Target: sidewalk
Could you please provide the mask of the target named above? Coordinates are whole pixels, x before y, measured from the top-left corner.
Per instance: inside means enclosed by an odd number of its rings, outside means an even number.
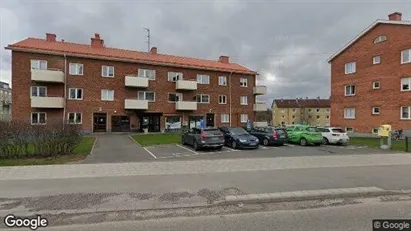
[[[57,179],[84,178],[127,176],[138,176],[188,174],[210,173],[260,171],[292,169],[317,168],[354,167],[367,166],[406,165],[411,163],[411,154],[373,154],[371,155],[324,156],[290,157],[243,159],[205,160],[191,161],[176,161],[162,162],[158,161],[139,163],[94,164],[59,165],[37,166],[7,167],[0,168],[0,180],[4,181],[11,180]]]

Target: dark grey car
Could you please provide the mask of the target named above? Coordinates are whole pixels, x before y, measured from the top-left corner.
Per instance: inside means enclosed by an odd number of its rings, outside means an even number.
[[[202,128],[204,129],[197,128],[193,128],[181,134],[183,135],[182,136],[181,141],[184,146],[186,144],[191,146],[196,150],[198,150],[202,148],[212,148],[216,149],[221,150],[224,144],[224,136],[222,132],[218,129],[216,128]]]

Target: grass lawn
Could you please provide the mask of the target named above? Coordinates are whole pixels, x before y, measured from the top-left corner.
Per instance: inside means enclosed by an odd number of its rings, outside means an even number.
[[[371,148],[380,148],[380,139],[378,138],[366,138],[354,137],[350,137],[350,144],[355,145],[365,145]],[[405,145],[406,147],[405,140],[399,140],[397,141],[393,140],[392,143],[392,150],[399,151],[405,151]],[[410,149],[411,147],[411,143],[409,143]]]
[[[141,134],[132,136],[133,139],[138,143],[143,146],[157,145],[162,144],[168,144],[181,143],[181,133],[179,132],[174,132],[172,133],[152,134]]]
[[[73,155],[68,155],[64,156],[49,158],[36,158],[14,159],[10,159],[0,160],[0,166],[12,166],[35,165],[43,165],[62,164],[70,162],[76,162],[85,159],[89,154],[94,144],[95,138],[93,137],[83,137],[79,144],[75,147]]]

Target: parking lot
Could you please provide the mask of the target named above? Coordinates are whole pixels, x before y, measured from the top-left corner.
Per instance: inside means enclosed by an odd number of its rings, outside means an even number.
[[[166,145],[159,145],[144,147],[144,149],[147,153],[148,160],[178,160],[201,159],[214,159],[237,158],[263,158],[276,157],[299,156],[335,155],[369,154],[392,153],[397,153],[391,151],[369,148],[365,146],[358,146],[350,145],[346,146],[332,145],[310,146],[300,146],[297,144],[286,144],[283,146],[261,146],[257,149],[253,150],[235,150],[225,146],[221,151],[211,150],[201,150],[195,151],[192,147],[179,144],[168,144]]]

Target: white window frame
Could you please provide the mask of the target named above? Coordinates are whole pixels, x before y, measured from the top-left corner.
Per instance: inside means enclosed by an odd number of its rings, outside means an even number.
[[[240,105],[248,105],[248,96],[240,96]],[[243,99],[245,99],[245,102],[243,102]]]
[[[375,115],[379,115],[380,113],[380,107],[373,107],[372,110],[372,114]],[[378,112],[374,111],[377,109],[378,109]]]
[[[227,86],[227,76],[219,76],[219,80],[217,81],[219,81],[219,85],[222,86]]]
[[[67,120],[69,121],[66,121],[70,124],[82,124],[82,120],[83,116],[82,113],[78,112],[69,112],[68,115]],[[74,114],[74,118],[73,122],[70,122],[70,114]],[[80,116],[80,122],[77,122],[78,116],[79,114]]]
[[[356,109],[354,108],[344,108],[344,119],[355,119],[356,117]],[[352,110],[351,113],[347,113],[351,111],[348,110]],[[349,114],[353,114],[354,115],[349,115]]]
[[[69,75],[77,75],[82,76],[84,73],[84,65],[80,63],[69,63]],[[73,72],[72,71],[72,66],[75,66],[75,70],[77,71]],[[80,66],[81,68],[81,73],[80,73],[79,69],[80,71]]]
[[[138,91],[137,96],[138,100],[147,100],[149,102],[155,102],[156,98],[156,95],[154,91]],[[148,93],[153,93],[153,100],[148,100],[146,96],[147,94]],[[142,98],[140,98],[140,93],[142,92],[144,93],[144,97]]]
[[[354,132],[354,128],[352,127],[345,127],[345,131],[348,133],[353,133]],[[350,130],[352,131],[349,131]]]
[[[30,97],[47,97],[48,93],[47,88],[46,86],[31,86],[30,91]],[[44,88],[45,90],[45,96],[39,96],[38,92],[39,93],[40,91],[39,90],[40,88]],[[33,88],[37,88],[37,95],[35,96],[33,96]]]
[[[373,81],[372,86],[374,90],[379,89],[380,89],[380,81]],[[378,87],[376,87],[376,85],[378,82]]]
[[[174,103],[178,101],[183,101],[183,95],[182,93],[170,92],[167,94],[167,101],[170,103]],[[173,94],[177,96],[178,98],[178,100],[176,101],[170,101],[169,98],[170,94]]]
[[[197,74],[197,83],[200,84],[210,84],[210,77],[209,75],[201,74]]]
[[[211,100],[210,97],[210,95],[208,94],[197,94],[196,97],[196,102],[200,104],[209,104]],[[208,96],[208,102],[203,102],[203,98],[204,96]],[[198,101],[198,97],[200,97],[200,102]]]
[[[225,95],[219,95],[219,104],[227,104],[227,96]],[[222,100],[223,99],[225,100]]]
[[[68,95],[69,93],[68,98],[70,100],[83,100],[84,90],[81,88],[69,88]],[[75,90],[75,98],[72,98],[71,95],[71,90]],[[81,90],[81,98],[78,98],[78,91]]]
[[[146,78],[150,80],[155,80],[156,78],[156,70],[146,69],[138,69],[138,77],[141,77]],[[150,73],[151,72],[153,73],[153,77],[148,77],[150,76],[146,73]]]
[[[356,85],[346,85],[344,89],[345,96],[355,96],[356,94]],[[350,90],[349,94],[348,92],[347,94],[347,88],[351,89]],[[352,89],[354,89],[354,93],[353,91]],[[353,87],[355,88],[352,88]]]
[[[403,120],[411,120],[411,106],[401,106],[400,109],[400,119]],[[408,117],[406,118],[403,117],[403,109],[406,108],[407,108],[408,112]]]
[[[115,70],[114,66],[110,66],[102,65],[102,74],[101,72],[102,77],[110,78],[114,78],[115,74]],[[112,69],[112,75],[110,75],[110,69]],[[105,68],[106,70],[106,75],[105,75],[104,71],[105,73]]]
[[[242,77],[240,79],[240,86],[243,87],[248,87],[248,78]]]
[[[102,89],[101,92],[101,100],[104,101],[114,101],[115,95],[115,91],[111,89]],[[112,98],[113,99],[109,98],[109,94],[110,92],[114,93],[112,94]],[[107,96],[106,100],[105,97],[105,96]],[[106,91],[106,95],[105,93]]]
[[[401,91],[405,92],[406,91],[411,91],[411,77],[405,77],[400,79],[402,80],[400,81],[401,85]],[[404,81],[405,79],[407,83],[408,81],[407,85],[408,83],[408,89],[403,90],[405,89],[403,89],[404,83],[403,79]]]
[[[241,113],[240,118],[241,123],[247,123],[248,119],[248,114],[242,114]]]
[[[31,125],[45,125],[47,122],[47,113],[45,112],[33,112],[30,114],[31,118],[30,116]],[[44,114],[44,123],[37,122],[39,123],[33,123],[33,114],[37,114],[37,121],[40,121],[40,114]]]
[[[350,63],[346,63],[344,67],[346,68],[344,68],[345,70],[345,74],[351,74],[356,73],[356,62],[348,62]],[[349,68],[351,64],[352,66],[351,71]]]
[[[411,63],[411,48],[403,50],[401,52],[401,64]],[[407,52],[408,54],[408,60],[404,61],[404,53]]]
[[[383,42],[387,40],[386,36],[382,35],[380,36],[378,36],[378,37],[374,39],[374,44],[377,44]]]
[[[48,62],[45,60],[43,60],[31,59],[31,69],[38,70],[47,70],[48,68]],[[45,67],[43,66],[44,68],[41,67],[42,62],[44,65],[45,63]],[[35,68],[32,67],[36,66],[35,67]]]
[[[373,65],[380,64],[381,62],[381,56],[377,55],[379,56],[374,56],[373,59]]]
[[[229,115],[230,114],[221,114],[221,123],[229,123],[230,122]]]
[[[167,77],[168,81],[171,82],[175,82],[179,80],[183,80],[183,73],[181,72],[168,72]],[[174,79],[175,77],[175,81]]]

